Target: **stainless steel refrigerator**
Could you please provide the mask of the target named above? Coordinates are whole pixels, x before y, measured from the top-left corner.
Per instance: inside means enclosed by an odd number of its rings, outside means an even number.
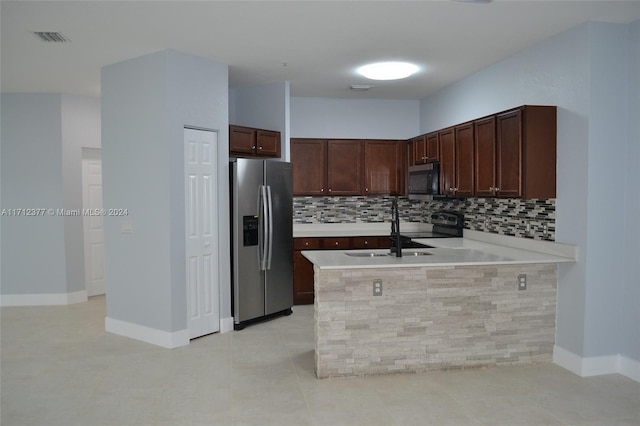
[[[291,314],[293,302],[293,270],[292,201],[292,167],[290,163],[271,160],[247,159],[237,159],[230,163],[232,245],[232,287],[234,328],[238,330],[255,321],[282,314],[286,315]]]

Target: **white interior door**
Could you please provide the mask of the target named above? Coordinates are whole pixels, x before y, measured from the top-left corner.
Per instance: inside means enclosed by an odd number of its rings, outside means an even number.
[[[88,296],[92,296],[105,294],[104,240],[103,217],[100,215],[85,215],[83,217],[84,241],[85,275],[85,284]],[[82,163],[83,203],[83,210],[99,211],[103,208],[102,185],[102,160],[99,158],[83,158]]]
[[[188,327],[191,339],[218,331],[220,330],[219,307],[218,258],[217,253],[218,242],[217,227],[218,222],[217,205],[217,133],[184,128],[185,148],[185,184],[186,254]]]

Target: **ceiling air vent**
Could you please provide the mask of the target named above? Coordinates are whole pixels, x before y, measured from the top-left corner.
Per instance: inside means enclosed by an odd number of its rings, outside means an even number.
[[[375,86],[363,84],[353,84],[351,85],[350,86],[350,90],[353,91],[367,91],[374,87]]]
[[[48,42],[63,43],[71,41],[59,32],[39,32],[35,31],[37,32],[33,32],[39,39],[45,42]]]

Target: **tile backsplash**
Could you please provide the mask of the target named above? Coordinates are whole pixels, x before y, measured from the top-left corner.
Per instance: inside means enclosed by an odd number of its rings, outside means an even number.
[[[537,199],[533,200],[486,198],[450,199],[427,201],[411,200],[400,197],[399,207],[402,221],[409,222],[429,223],[429,215],[433,212],[443,210],[453,211],[464,213],[466,229],[540,240],[555,241],[555,199]],[[350,223],[389,222],[391,215],[391,197],[386,196],[372,197],[294,197],[294,223]]]

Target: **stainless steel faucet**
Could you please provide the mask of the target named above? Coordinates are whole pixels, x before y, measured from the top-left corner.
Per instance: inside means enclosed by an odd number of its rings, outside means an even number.
[[[392,254],[395,250],[396,257],[402,257],[402,245],[400,237],[400,222],[398,204],[398,198],[394,197],[392,201],[391,224],[391,237],[393,242],[391,250]]]

